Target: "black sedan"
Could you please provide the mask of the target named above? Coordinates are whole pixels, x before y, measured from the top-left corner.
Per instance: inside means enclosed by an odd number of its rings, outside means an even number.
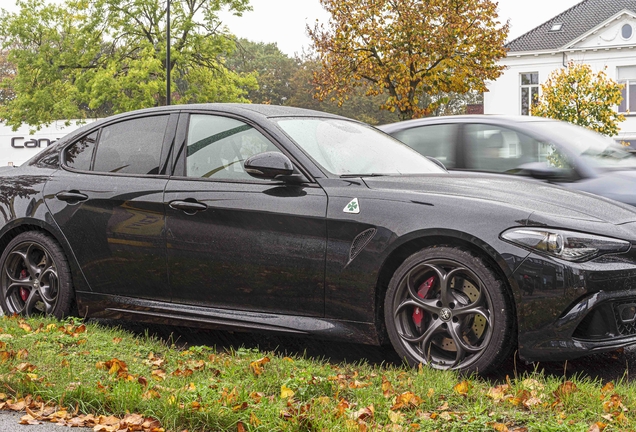
[[[20,167],[0,171],[1,306],[6,314],[98,317],[229,329],[282,332],[373,344],[389,343],[412,365],[426,364],[435,368],[488,372],[516,350],[524,360],[564,359],[636,343],[636,213],[632,207],[594,196],[521,179],[450,174],[409,147],[365,124],[320,112],[274,106],[209,104],[161,108],[127,113],[92,123],[65,137]]]
[[[521,116],[514,117],[474,115],[441,117],[412,120],[380,126],[381,130],[394,136],[422,154],[438,159],[450,170],[456,170],[519,175],[550,182],[566,187],[596,194],[636,206],[636,155],[610,138],[581,127],[564,122],[537,117]]]

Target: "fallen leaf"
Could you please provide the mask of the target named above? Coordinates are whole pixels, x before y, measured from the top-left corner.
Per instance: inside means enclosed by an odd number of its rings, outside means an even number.
[[[513,397],[507,393],[511,390],[511,386],[507,384],[501,384],[503,385],[498,385],[489,389],[486,395],[491,398],[496,402],[506,398],[506,396]]]
[[[263,357],[250,363],[250,368],[255,375],[261,375],[263,372],[263,366],[270,362],[269,357]]]
[[[604,430],[606,428],[607,424],[600,422],[595,422],[597,423],[593,423],[588,430],[588,432],[600,432]]]
[[[293,397],[295,393],[293,390],[284,385],[282,385],[281,388],[281,392],[280,397],[284,399]]]
[[[29,333],[33,331],[32,327],[30,325],[23,321],[21,321],[18,325],[18,327]]]
[[[160,369],[154,369],[156,370],[152,370],[151,373],[152,378],[156,379],[157,380],[164,380],[166,376],[166,372],[164,370]]]
[[[357,411],[351,413],[351,418],[355,420],[360,420],[365,421],[368,419],[372,419],[374,416],[374,408],[373,404],[372,404],[367,407],[361,409]]]
[[[388,416],[390,421],[395,424],[398,424],[402,422],[403,416],[404,415],[399,412],[398,412],[390,410],[388,412]]]
[[[554,394],[557,398],[561,398],[564,396],[569,395],[577,391],[578,391],[578,389],[574,383],[570,381],[566,381],[566,382],[562,384],[555,390]]]
[[[391,382],[384,376],[382,378],[382,388],[383,394],[385,398],[391,397],[391,396],[394,392]]]
[[[471,384],[467,381],[462,381],[454,386],[454,391],[459,394],[465,396],[468,392],[471,386]]]
[[[422,403],[422,399],[418,397],[418,396],[411,392],[404,392],[396,397],[394,405],[389,409],[395,411],[402,409],[412,409],[418,407]]]

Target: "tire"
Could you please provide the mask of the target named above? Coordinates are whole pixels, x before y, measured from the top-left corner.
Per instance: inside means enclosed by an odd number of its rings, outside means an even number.
[[[389,284],[385,299],[385,322],[390,340],[397,353],[413,366],[423,364],[438,369],[484,374],[492,370],[508,357],[516,342],[512,303],[504,289],[504,285],[478,256],[455,247],[441,246],[424,249],[410,256],[395,272]]]
[[[61,319],[69,315],[74,298],[71,275],[67,259],[59,244],[47,234],[37,231],[29,231],[18,235],[8,244],[0,258],[0,305],[5,314],[10,315],[16,314],[28,317],[35,315],[54,316]]]

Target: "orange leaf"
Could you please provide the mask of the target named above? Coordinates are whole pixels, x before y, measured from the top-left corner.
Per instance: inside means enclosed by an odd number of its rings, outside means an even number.
[[[391,396],[394,392],[391,382],[384,376],[382,378],[382,389],[384,397],[387,398]]]
[[[271,361],[268,357],[264,357],[262,358],[257,360],[250,363],[250,368],[255,375],[261,375],[263,372],[263,366]]]
[[[554,393],[554,395],[558,398],[571,394],[577,391],[578,391],[578,389],[574,383],[570,381],[566,381],[566,382],[560,385]]]
[[[467,381],[462,381],[454,386],[454,391],[459,394],[462,395],[467,395],[468,392],[471,386],[471,384]]]

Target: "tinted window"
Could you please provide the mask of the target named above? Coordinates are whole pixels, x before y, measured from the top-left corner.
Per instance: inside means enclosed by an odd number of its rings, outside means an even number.
[[[65,163],[68,167],[80,170],[89,170],[97,137],[97,132],[94,132],[76,142],[65,150]]]
[[[513,130],[493,125],[474,124],[465,126],[465,136],[467,160],[466,165],[470,169],[503,173],[516,173],[525,166],[538,168],[542,165],[546,167],[557,168],[571,168],[565,157],[552,144],[541,142],[531,137]]]
[[[159,116],[139,118],[110,125],[103,128],[99,139],[94,166],[94,171],[103,172],[135,174],[158,174],[162,145],[169,116]]]
[[[455,157],[456,153],[456,134],[457,126],[454,124],[442,124],[440,125],[434,125],[418,127],[400,131],[394,134],[395,137],[423,155],[434,157],[443,163],[448,168],[454,168],[456,165]]]
[[[190,119],[187,144],[186,172],[188,177],[223,179],[236,179],[255,180],[249,174],[244,171],[243,163],[247,158],[260,153],[278,150],[268,139],[250,125],[235,119],[217,116],[205,115],[192,115]]]

